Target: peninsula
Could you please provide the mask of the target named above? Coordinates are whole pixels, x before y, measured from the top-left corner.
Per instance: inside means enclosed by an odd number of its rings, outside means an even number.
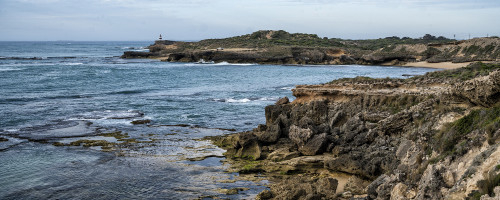
[[[123,54],[121,58],[144,58],[159,59],[163,61],[178,62],[197,62],[201,60],[213,62],[246,63],[299,65],[304,64],[350,64],[408,66],[443,68],[457,68],[465,66],[474,61],[496,61],[500,55],[500,38],[496,37],[478,38],[458,41],[442,37],[436,37],[428,34],[416,40],[408,37],[390,37],[368,40],[349,40],[334,38],[321,38],[314,34],[290,33],[281,30],[277,31],[265,30],[250,34],[222,39],[209,39],[196,42],[181,42],[165,40],[158,40],[148,47],[149,52],[140,52],[128,51]]]

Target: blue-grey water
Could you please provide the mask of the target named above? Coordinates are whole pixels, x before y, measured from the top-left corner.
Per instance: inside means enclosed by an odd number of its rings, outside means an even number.
[[[252,198],[263,186],[265,182],[223,181],[237,178],[237,174],[223,172],[227,167],[219,162],[222,151],[206,141],[195,140],[207,136],[231,133],[217,128],[247,131],[265,122],[264,107],[285,96],[293,99],[290,89],[299,84],[318,84],[340,78],[361,76],[378,77],[402,77],[403,74],[423,74],[435,69],[373,66],[293,66],[219,63],[214,64],[172,63],[141,59],[127,60],[118,57],[125,51],[148,51],[144,47],[152,42],[0,42],[0,136],[8,141],[0,143],[0,199],[96,199],[149,198],[190,199],[208,196],[237,199]],[[121,131],[136,139],[149,142],[106,152],[97,147],[70,147],[52,146],[53,142],[67,143],[81,139],[104,139],[96,134],[111,131]],[[217,188],[247,187],[251,189],[236,195],[218,194]],[[150,125],[132,125],[130,121],[150,119]],[[210,157],[201,161],[186,161],[187,158]],[[113,138],[105,137],[107,141],[118,142]],[[164,126],[183,124],[190,126]]]

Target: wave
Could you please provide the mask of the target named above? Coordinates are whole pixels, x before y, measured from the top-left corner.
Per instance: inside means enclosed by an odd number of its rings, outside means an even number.
[[[138,52],[147,52],[150,50],[148,49],[136,49],[131,51]]]
[[[47,59],[68,59],[83,58],[89,58],[87,57],[83,57],[69,56],[56,56],[54,57],[47,57]]]
[[[259,65],[255,63],[229,63],[225,61],[217,63],[202,63],[204,64],[196,63],[186,63],[183,65],[188,66],[248,66]]]
[[[0,71],[16,71],[23,70],[26,68],[0,68]]]
[[[142,47],[122,47],[120,48],[125,50],[126,49],[130,50],[137,49],[146,49],[148,48],[144,47],[140,46]]]
[[[52,66],[57,64],[54,63],[16,63],[12,64],[0,64],[0,67],[17,67],[34,66]]]
[[[44,57],[8,57],[0,56],[0,60],[45,60],[48,58]]]
[[[81,114],[70,119],[73,120],[119,120],[128,119],[139,118],[144,117],[144,113],[138,110],[105,110],[103,111],[94,111]]]
[[[231,103],[246,103],[252,101],[249,99],[245,98],[243,99],[227,99],[226,102]]]
[[[75,65],[81,65],[84,63],[63,63],[66,65],[74,66]]]
[[[226,65],[241,66],[248,66],[257,65],[259,64],[253,63],[229,63],[225,61],[222,62],[213,64],[214,65]]]
[[[119,91],[107,93],[109,95],[124,94],[138,94],[147,92],[147,90],[122,90],[124,91]]]
[[[289,86],[291,87],[282,87],[278,89],[284,90],[288,90],[289,91],[295,88],[293,87]]]
[[[0,56],[0,60],[43,60],[60,59],[75,59],[90,58],[86,56],[58,56],[40,57],[34,56],[16,57],[17,56],[12,57]]]
[[[57,95],[55,96],[38,97],[34,97],[16,98],[12,98],[0,99],[0,103],[8,103],[23,102],[27,102],[45,99],[51,100],[62,99],[73,99],[90,98],[93,96],[89,95]]]
[[[210,100],[218,102],[235,103],[241,103],[258,102],[270,101],[274,101],[278,100],[278,98],[272,97],[267,97],[255,98],[251,97],[253,98],[248,98],[236,99],[232,98],[222,99],[216,99],[218,98],[210,99]]]

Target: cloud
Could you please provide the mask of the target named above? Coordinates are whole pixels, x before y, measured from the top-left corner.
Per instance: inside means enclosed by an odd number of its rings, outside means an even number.
[[[395,35],[417,37],[427,33],[448,36],[459,33],[466,33],[500,35],[496,20],[500,17],[498,11],[499,1],[403,0],[373,0],[332,0],[256,0],[252,1],[234,0],[214,0],[210,1],[190,0],[24,0],[0,0],[0,26],[4,29],[0,33],[0,40],[18,40],[27,37],[35,39],[110,40],[149,40],[161,32],[172,39],[183,40],[228,37],[262,29],[281,29],[293,32],[315,33],[321,36],[349,38],[375,38]]]

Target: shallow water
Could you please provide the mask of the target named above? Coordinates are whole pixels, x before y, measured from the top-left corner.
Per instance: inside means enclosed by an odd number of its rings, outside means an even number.
[[[142,51],[152,42],[0,42],[0,136],[9,140],[0,144],[0,199],[19,198],[46,198],[50,199],[87,198],[107,199],[112,198],[160,198],[181,199],[217,195],[217,188],[246,187],[251,189],[229,198],[250,198],[265,187],[255,183],[242,181],[223,183],[219,179],[231,179],[238,175],[224,173],[225,167],[219,161],[223,151],[206,142],[196,140],[205,136],[232,133],[213,128],[235,129],[239,131],[249,130],[265,122],[264,107],[285,96],[293,99],[290,89],[299,84],[318,84],[340,78],[361,76],[380,77],[400,77],[404,74],[422,74],[434,69],[370,66],[290,66],[222,63],[214,64],[169,63],[152,60],[125,60],[118,57],[126,50]],[[54,142],[68,143],[81,139],[104,139],[98,133],[120,131],[141,142],[128,146],[123,146],[110,152],[104,152],[98,147],[57,147],[50,144]],[[132,125],[130,121],[150,119],[152,125]],[[186,159],[210,156],[210,158],[200,161],[186,161]],[[117,139],[109,137],[104,140],[120,143]],[[162,125],[187,124],[187,127]]]

